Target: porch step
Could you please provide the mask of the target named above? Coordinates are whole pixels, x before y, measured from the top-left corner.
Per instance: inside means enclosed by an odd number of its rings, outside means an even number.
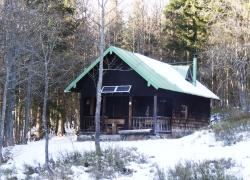
[[[152,134],[152,129],[136,129],[132,130],[121,130],[117,132],[121,135],[143,135],[146,134],[144,135],[148,134]]]
[[[100,137],[100,141],[120,141],[122,140],[120,135],[118,134],[113,135],[109,135],[101,134]],[[92,134],[81,134],[77,136],[77,141],[94,141],[95,139],[94,133]]]
[[[150,139],[150,138],[152,134],[152,129],[136,129],[132,130],[121,130],[117,132],[121,135],[122,140],[143,140]]]

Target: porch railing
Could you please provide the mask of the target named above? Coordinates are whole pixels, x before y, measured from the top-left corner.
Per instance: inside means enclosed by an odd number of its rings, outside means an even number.
[[[135,129],[154,129],[154,117],[132,117],[132,128]],[[160,132],[164,133],[171,132],[171,118],[169,117],[157,116],[156,123],[156,132]]]
[[[85,129],[83,129],[87,132],[90,132],[95,131],[95,123],[94,116],[83,116],[84,121],[83,119],[83,121]]]
[[[143,117],[133,116],[132,119],[132,129],[154,129],[154,117]],[[156,123],[156,132],[162,133],[166,133],[171,132],[171,117],[157,116]],[[95,131],[95,127],[94,116],[84,116],[84,121],[83,121],[85,129],[84,130],[84,131],[89,132],[93,132]],[[103,124],[104,117],[101,117],[101,131],[104,131],[104,122]]]

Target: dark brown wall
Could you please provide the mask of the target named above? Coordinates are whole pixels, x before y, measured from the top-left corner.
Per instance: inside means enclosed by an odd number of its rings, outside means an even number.
[[[200,128],[208,125],[209,123],[210,111],[210,99],[189,95],[181,95],[177,96],[174,102],[174,106],[171,126],[172,124],[172,134],[175,136],[182,136],[186,134],[188,134]],[[182,111],[182,105],[187,105],[187,117],[184,117],[184,113]]]
[[[154,93],[154,89],[152,86],[148,87],[147,85],[147,81],[146,81],[139,75],[134,71],[133,70],[129,71],[123,71],[115,70],[117,71],[111,70],[112,71],[107,70],[109,71],[103,71],[105,72],[103,78],[103,86],[109,86],[128,85],[132,85],[130,93],[131,96],[150,96]],[[88,76],[85,77],[80,81],[78,86],[81,91],[83,96],[87,97],[92,96],[96,96],[96,84],[92,77],[88,75]],[[115,94],[118,95],[128,95],[128,93],[118,93],[120,94]]]

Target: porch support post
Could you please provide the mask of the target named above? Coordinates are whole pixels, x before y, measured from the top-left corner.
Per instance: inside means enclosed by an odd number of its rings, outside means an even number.
[[[100,129],[101,127],[101,132],[104,131],[105,131],[105,126],[104,128],[105,122],[103,121],[105,121],[106,107],[106,96],[103,95],[102,100],[102,109],[101,120],[101,124],[100,122],[101,126]]]
[[[154,130],[154,134],[156,134],[158,130],[157,127],[157,95],[154,95],[154,105],[153,114],[154,128],[153,132]]]
[[[129,96],[129,108],[128,121],[128,129],[132,129],[132,98],[133,97]]]
[[[80,120],[79,124],[80,122],[79,127],[80,125],[79,133],[81,134],[84,130],[86,127],[85,128],[84,115],[84,101],[85,99],[82,94],[83,94],[81,91],[80,96]]]

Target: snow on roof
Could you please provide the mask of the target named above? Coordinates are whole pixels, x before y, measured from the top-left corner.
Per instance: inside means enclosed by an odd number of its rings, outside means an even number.
[[[172,66],[168,64],[142,55],[137,53],[134,53],[140,60],[150,68],[153,70],[168,81],[169,82],[175,85],[177,88],[182,90],[183,92],[199,96],[201,96],[214,99],[220,99],[216,95],[198,81],[196,81],[196,86],[195,86],[189,82],[177,71]]]
[[[190,65],[172,65],[173,68],[185,78],[187,77],[188,72],[190,68]]]
[[[183,93],[190,94],[207,98],[216,99],[220,99],[216,95],[207,88],[197,81],[195,86],[191,83],[186,80],[184,76],[187,72],[187,66],[181,69],[145,56],[140,54],[131,52],[123,49],[111,46],[104,52],[104,55],[115,53],[120,59],[126,63],[143,78],[148,82],[148,84],[153,86],[154,88],[159,89],[169,90],[171,91]],[[100,62],[100,58],[98,58],[87,68],[75,79],[66,87],[65,92],[69,92],[76,88],[79,81],[87,74]]]

